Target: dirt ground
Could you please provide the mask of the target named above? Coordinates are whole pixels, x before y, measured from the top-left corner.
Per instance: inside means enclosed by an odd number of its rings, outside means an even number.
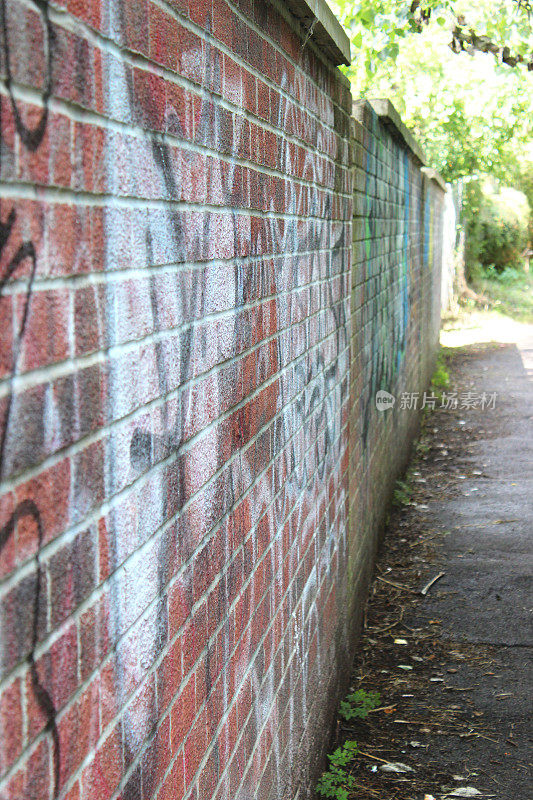
[[[358,742],[359,753],[351,769],[357,785],[351,797],[408,800],[451,797],[493,797],[499,800],[529,800],[533,798],[532,765],[532,638],[533,424],[533,328],[525,326],[489,327],[489,336],[468,336],[466,345],[451,334],[445,342],[456,347],[445,349],[452,391],[495,394],[495,408],[437,409],[427,416],[423,433],[407,477],[409,504],[394,507],[382,547],[366,612],[362,641],[352,675],[352,688],[380,692],[380,704],[365,720],[348,723],[339,718],[334,747],[349,739]],[[410,767],[409,772],[385,772],[382,768],[392,762]],[[439,573],[443,573],[423,597],[420,590]],[[491,336],[504,341],[482,342]]]

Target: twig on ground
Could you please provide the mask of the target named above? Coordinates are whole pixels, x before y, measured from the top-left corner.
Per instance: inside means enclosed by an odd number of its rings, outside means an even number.
[[[445,572],[440,572],[426,584],[420,592],[421,595],[425,596],[431,587],[439,580],[445,575]]]
[[[392,710],[396,708],[397,704],[393,704],[395,705],[390,705],[377,708],[373,709],[369,709],[367,713],[376,713],[382,711]]]
[[[414,590],[409,587],[394,583],[395,582],[388,581],[380,576],[377,576],[376,579],[395,588],[413,593],[418,593]]]
[[[382,763],[388,764],[391,763],[389,760],[385,760],[372,755],[367,753],[360,750],[357,751],[358,754],[374,760],[379,761]]]
[[[421,545],[442,535],[441,533],[436,533],[432,535],[421,539],[419,539],[409,545],[410,549]]]
[[[398,620],[391,624],[382,628],[374,629],[370,628],[369,630],[371,630],[373,635],[377,634],[382,633],[390,629],[391,629],[402,622],[404,610],[402,609]]]
[[[366,787],[361,784],[353,784],[353,788],[355,788],[361,790],[361,791],[374,797],[382,798],[382,794],[377,792],[373,790],[368,787]]]

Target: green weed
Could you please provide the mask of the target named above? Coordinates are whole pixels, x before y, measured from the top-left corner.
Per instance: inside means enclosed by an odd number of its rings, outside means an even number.
[[[431,448],[429,444],[425,441],[421,439],[417,442],[416,447],[416,451],[417,455],[425,455],[429,453]]]
[[[363,688],[351,693],[340,703],[340,714],[345,720],[349,721],[353,719],[366,719],[370,710],[378,707],[380,702],[380,697],[379,692],[375,691],[366,692]]]
[[[446,364],[445,357],[441,350],[438,356],[436,366],[431,381],[431,393],[436,397],[438,402],[442,402],[442,391],[449,388],[450,382],[450,376]],[[432,404],[429,403],[424,406],[423,411],[428,414],[435,410]]]
[[[407,482],[400,480],[396,481],[396,486],[393,493],[393,505],[398,506],[405,506],[409,505],[411,501],[412,491],[411,487]]]
[[[449,373],[446,368],[444,361],[439,358],[435,371],[432,378],[432,386],[436,389],[447,389],[450,384],[450,378]]]
[[[317,793],[323,797],[332,800],[348,800],[350,791],[354,788],[355,782],[354,778],[347,769],[353,762],[357,755],[358,749],[357,742],[349,740],[343,746],[338,748],[331,754],[327,756],[330,763],[329,769],[322,774],[316,787]]]
[[[358,746],[356,741],[348,740],[343,745],[327,756],[329,763],[329,768],[321,776],[316,787],[317,793],[323,797],[332,800],[348,800],[351,791],[355,785],[355,779],[348,770],[358,754]],[[347,695],[346,699],[340,703],[340,716],[349,721],[353,719],[365,719],[371,710],[379,706],[380,698],[379,692],[360,689]]]

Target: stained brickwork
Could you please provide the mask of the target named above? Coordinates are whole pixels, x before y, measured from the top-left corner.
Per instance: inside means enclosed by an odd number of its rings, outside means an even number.
[[[210,0],[1,0],[0,175],[0,799],[11,800],[282,800],[307,797],[314,753],[321,753],[341,678],[338,666],[350,661],[354,626],[349,613],[360,600],[382,508],[377,478],[388,484],[405,453],[412,426],[376,416],[371,392],[415,375],[419,387],[427,378],[438,318],[429,312],[438,271],[438,190],[412,161],[376,132],[381,124],[369,112],[355,131],[348,82],[302,31],[282,2]],[[352,270],[352,207],[355,257]]]
[[[350,432],[350,528],[353,538],[348,571],[355,613],[360,609],[377,541],[394,483],[405,466],[410,444],[417,431],[422,407],[435,362],[440,324],[440,286],[444,189],[438,177],[432,178],[390,120],[378,115],[368,101],[356,101],[352,123],[353,163],[353,251],[351,289]],[[394,397],[394,405],[377,409],[376,396],[382,390]]]

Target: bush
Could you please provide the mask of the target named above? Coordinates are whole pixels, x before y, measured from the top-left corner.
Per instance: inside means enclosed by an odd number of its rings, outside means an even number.
[[[479,276],[479,265],[486,269],[492,264],[497,272],[501,272],[507,267],[517,267],[528,241],[528,227],[530,216],[529,205],[525,194],[513,188],[496,186],[487,181],[474,180],[469,182],[465,195],[465,212],[466,242],[465,257],[467,276],[471,280]]]
[[[533,246],[533,156],[526,164],[522,166],[521,174],[517,177],[517,186],[527,197],[530,209],[529,226],[529,231],[528,233],[530,246]]]

